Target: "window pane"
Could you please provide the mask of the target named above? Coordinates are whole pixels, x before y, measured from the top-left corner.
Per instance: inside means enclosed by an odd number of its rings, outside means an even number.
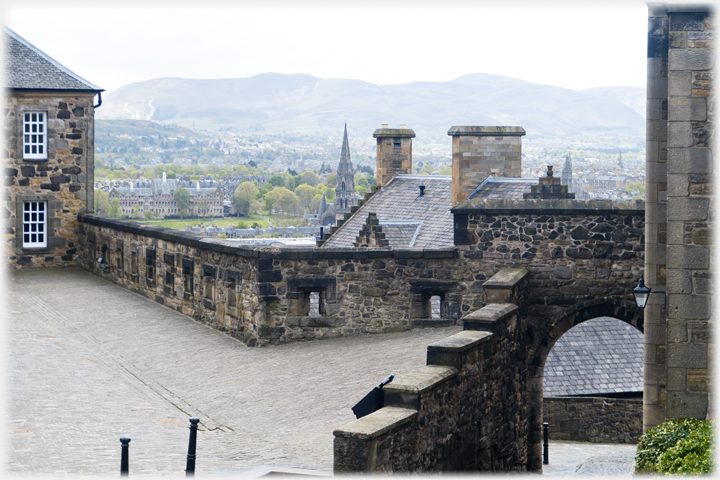
[[[29,232],[30,226],[30,224],[28,223],[24,223],[23,228],[23,232],[25,233]]]
[[[23,238],[23,242],[25,243],[29,243],[30,239],[30,235],[28,234],[24,234]]]
[[[32,222],[36,222],[37,220],[37,213],[33,212],[31,215],[31,220]]]
[[[40,212],[39,214],[38,212],[38,221],[43,222],[44,222],[44,212]]]
[[[41,122],[38,126],[38,132],[42,133],[43,132],[44,124],[42,123]]]
[[[39,146],[38,147],[38,153],[41,154],[43,153],[43,146],[41,145]]]
[[[30,133],[30,125],[29,123],[25,123],[24,128],[24,132],[28,133],[29,131]]]
[[[37,126],[39,125],[35,124],[32,124],[32,130],[30,131],[35,132],[37,132]]]
[[[38,242],[42,243],[43,241],[44,243],[44,236],[43,234],[39,234],[38,237]]]
[[[31,241],[30,239],[31,243],[36,243],[37,241],[37,235],[33,233],[33,234],[30,235]]]
[[[34,113],[32,114],[31,115],[31,119],[33,122],[37,121],[37,115],[38,114]]]
[[[30,213],[26,212],[24,214],[24,220],[25,222],[29,222],[30,220]]]
[[[30,120],[30,114],[28,113],[27,112],[24,116],[25,122],[29,122]]]

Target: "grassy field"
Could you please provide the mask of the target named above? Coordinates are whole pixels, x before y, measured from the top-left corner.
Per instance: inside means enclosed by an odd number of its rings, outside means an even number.
[[[233,226],[238,226],[238,223],[244,222],[249,229],[254,222],[260,224],[261,228],[268,228],[268,222],[258,215],[246,216],[248,217],[218,218],[213,219],[203,218],[171,219],[165,220],[145,220],[139,221],[140,223],[163,226],[169,228],[184,230],[186,225],[197,226],[198,224],[209,225],[213,224],[218,227]]]

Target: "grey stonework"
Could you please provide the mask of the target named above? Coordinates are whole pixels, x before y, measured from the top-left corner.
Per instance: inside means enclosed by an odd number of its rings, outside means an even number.
[[[636,444],[643,432],[642,407],[642,399],[627,399],[592,397],[544,397],[543,402],[543,421],[549,423],[549,436],[554,441],[566,440],[599,443],[631,443]]]
[[[709,239],[713,228],[711,204],[713,160],[709,142],[713,134],[714,72],[713,15],[710,7],[654,4],[649,7],[648,92],[646,186],[647,207],[645,281],[650,288],[667,292],[668,311],[664,310],[664,298],[660,295],[651,296],[645,312],[645,356],[644,429],[650,428],[669,418],[687,417],[707,418],[712,407],[709,401],[710,355],[708,332],[712,319],[709,282],[712,247]],[[661,109],[651,109],[651,98]],[[704,332],[693,337],[690,332]]]

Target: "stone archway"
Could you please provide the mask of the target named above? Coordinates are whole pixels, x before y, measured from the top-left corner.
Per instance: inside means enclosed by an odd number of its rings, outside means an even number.
[[[542,415],[544,368],[549,353],[556,342],[561,336],[575,326],[588,320],[600,317],[611,317],[629,324],[643,332],[643,312],[634,304],[626,301],[609,298],[604,298],[582,302],[568,309],[558,318],[545,320],[530,340],[528,354],[528,410],[529,420],[528,443],[528,470],[540,470],[542,466]]]

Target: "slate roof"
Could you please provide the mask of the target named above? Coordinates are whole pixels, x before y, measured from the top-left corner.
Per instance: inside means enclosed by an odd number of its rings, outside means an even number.
[[[530,186],[538,184],[538,179],[494,177],[490,176],[469,195],[467,199],[478,198],[484,198],[491,199],[495,198],[518,199],[523,199],[523,193],[530,193]]]
[[[8,28],[5,28],[5,87],[15,89],[44,90],[81,90],[101,92],[104,90],[89,82],[62,65],[37,48]]]
[[[395,223],[379,221],[380,225],[385,236],[385,239],[388,240],[390,246],[397,248],[405,248],[414,247],[415,239],[423,222]]]
[[[607,317],[601,317],[578,324],[563,335],[554,345],[548,356],[544,371],[544,397],[574,395],[591,395],[604,393],[643,392],[643,334],[632,326],[620,320]]]
[[[353,247],[359,233],[366,221],[369,213],[376,213],[387,239],[386,223],[414,221],[418,223],[422,222],[413,248],[442,248],[453,247],[453,217],[450,211],[452,199],[452,176],[402,175],[397,175],[377,192],[324,243],[323,247]],[[407,236],[403,229],[391,227],[392,233],[400,244],[389,243],[391,247],[402,248]],[[424,196],[419,196],[419,186],[422,182],[426,186]]]

